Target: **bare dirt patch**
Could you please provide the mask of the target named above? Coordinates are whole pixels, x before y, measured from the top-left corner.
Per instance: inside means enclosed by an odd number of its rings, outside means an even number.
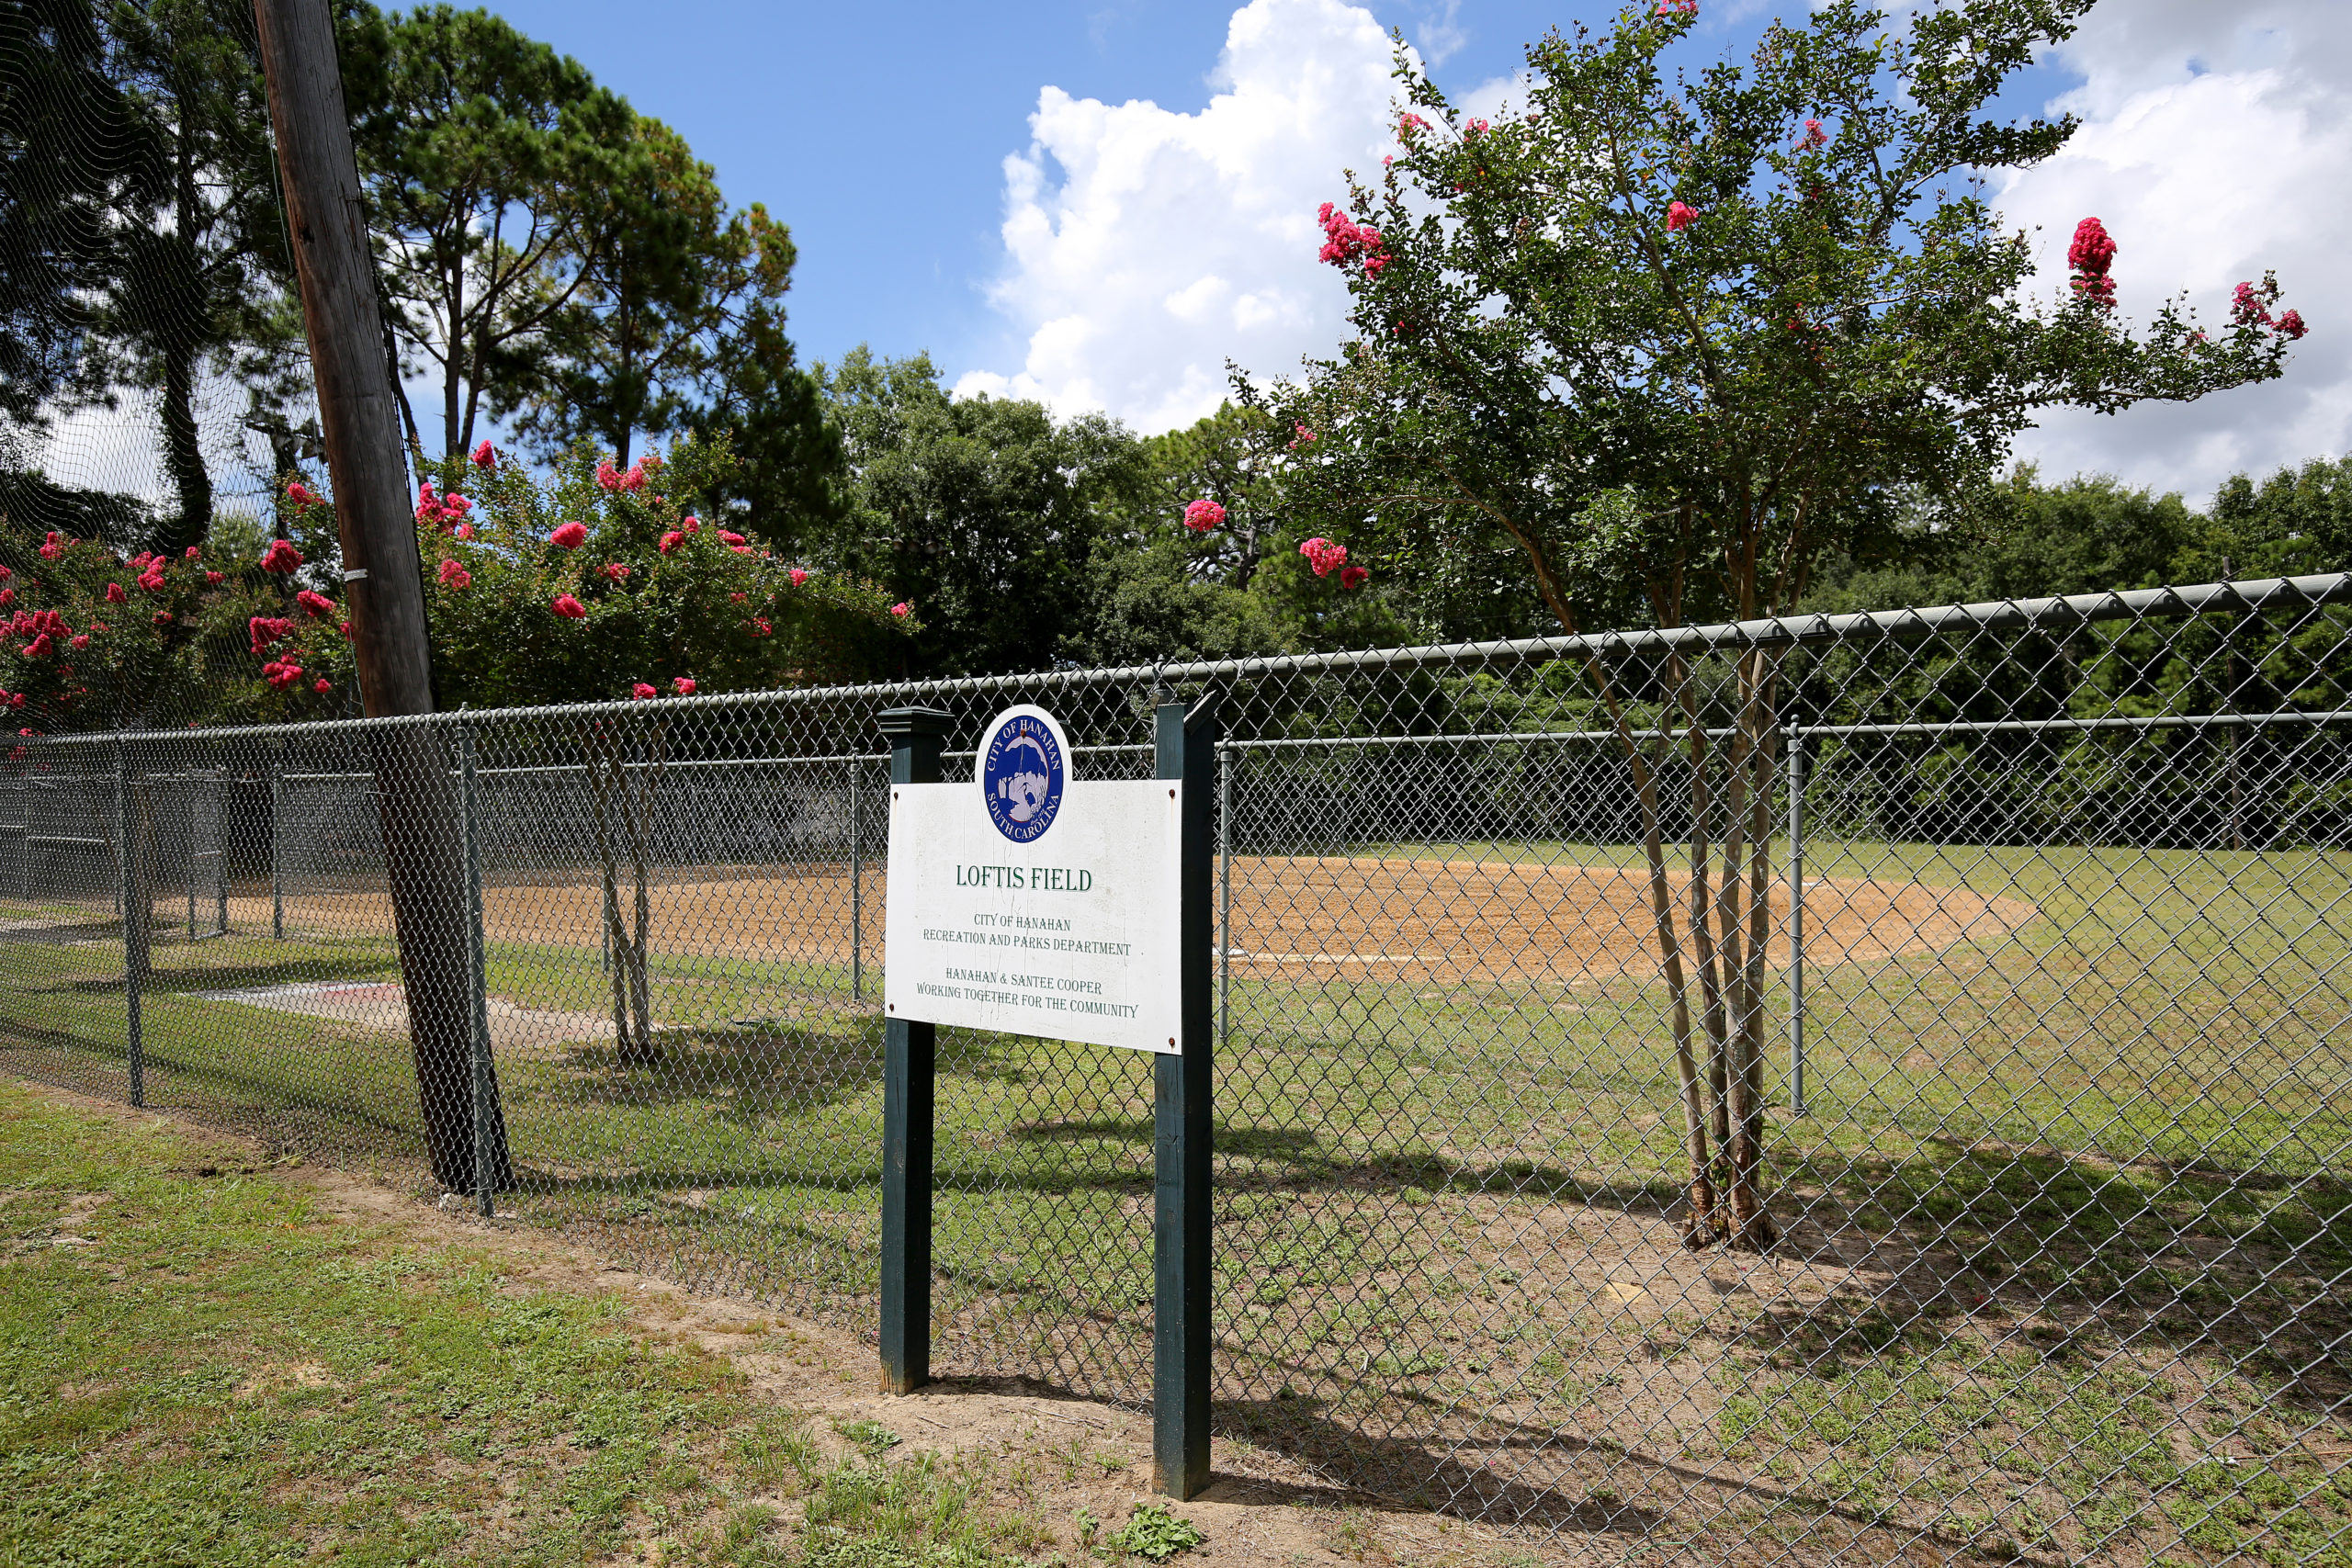
[[[1603,981],[1654,976],[1657,961],[1645,872],[1626,867],[1446,860],[1235,856],[1231,865],[1233,958],[1237,974],[1319,983],[1336,976],[1455,982]],[[865,956],[879,959],[886,878],[878,870],[818,864],[791,874],[712,874],[662,882],[648,889],[653,944],[664,953],[835,964],[851,961],[854,900],[862,905]],[[1875,961],[2000,938],[2039,915],[2032,902],[1923,883],[1843,877],[1806,881],[1806,956],[1814,964]],[[571,881],[502,885],[484,889],[485,932],[493,942],[594,948],[602,938],[602,888],[592,876]],[[288,901],[288,922],[302,930],[390,931],[389,902],[376,893],[309,894]],[[1771,963],[1786,957],[1787,887],[1773,888]],[[231,899],[232,923],[251,930],[269,919],[266,900]],[[1671,879],[1678,908],[1687,902],[1688,876]]]
[[[861,1422],[887,1427],[906,1452],[928,1451],[967,1464],[989,1483],[993,1506],[1021,1506],[1042,1521],[1050,1538],[1038,1551],[1085,1560],[1080,1535],[1089,1517],[1107,1533],[1152,1495],[1148,1414],[1058,1395],[1015,1379],[945,1379],[906,1397],[878,1393],[876,1348],[868,1339],[738,1298],[695,1293],[628,1268],[576,1242],[513,1222],[442,1212],[417,1194],[383,1187],[341,1169],[270,1158],[251,1142],[182,1118],[27,1083],[28,1093],[129,1127],[171,1130],[198,1153],[187,1177],[270,1170],[308,1184],[334,1220],[377,1230],[387,1244],[450,1247],[498,1258],[510,1292],[551,1290],[623,1297],[635,1328],[650,1340],[696,1347],[733,1363],[763,1402],[811,1417],[811,1429],[834,1458],[854,1451]],[[1617,1562],[1620,1553],[1455,1518],[1422,1507],[1329,1483],[1279,1453],[1238,1439],[1214,1444],[1215,1480],[1204,1496],[1173,1506],[1205,1533],[1207,1542],[1179,1561],[1309,1568],[1342,1563],[1409,1563],[1454,1568]],[[269,1385],[318,1385],[324,1375],[311,1362],[277,1363],[236,1393],[249,1399]],[[660,1561],[631,1547],[611,1562]],[[779,1497],[778,1510],[797,1514],[797,1503]]]

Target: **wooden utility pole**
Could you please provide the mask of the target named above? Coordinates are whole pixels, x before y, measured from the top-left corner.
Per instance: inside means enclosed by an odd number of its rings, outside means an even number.
[[[400,421],[328,0],[255,0],[256,20],[345,568],[345,592],[364,710],[371,718],[424,716],[433,713],[428,638],[418,553],[400,442]],[[466,963],[469,927],[459,801],[441,734],[427,726],[394,726],[372,735],[382,839],[411,1023],[424,1129],[435,1178],[456,1191],[477,1191],[471,1051],[474,1022]],[[510,1184],[502,1117],[491,1141],[493,1187]]]

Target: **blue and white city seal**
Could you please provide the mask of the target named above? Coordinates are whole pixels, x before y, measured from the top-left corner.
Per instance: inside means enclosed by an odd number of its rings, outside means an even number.
[[[979,749],[976,774],[990,820],[1004,838],[1017,844],[1034,843],[1050,828],[1059,808],[1069,775],[1067,746],[1059,724],[1043,708],[1024,704],[1004,710],[991,722]]]

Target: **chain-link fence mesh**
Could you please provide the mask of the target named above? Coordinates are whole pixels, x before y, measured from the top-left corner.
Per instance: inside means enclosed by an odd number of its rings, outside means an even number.
[[[950,711],[950,777],[997,710],[1034,700],[1066,726],[1081,778],[1148,774],[1154,705],[1219,688],[1216,1407],[1221,1431],[1369,1489],[1541,1531],[1608,1558],[2331,1562],[2352,1551],[2352,1414],[2346,1402],[2352,1069],[2352,578],[1573,639],[267,729],[28,741],[0,786],[0,1062],[27,1076],[183,1111],[427,1190],[471,1167],[471,1050],[487,1043],[512,1216],[587,1237],[673,1275],[870,1329],[877,1282],[887,768],[876,716],[916,701]],[[939,1052],[933,1366],[1136,1403],[1151,1393],[1151,1081],[1142,1055],[944,1029]]]

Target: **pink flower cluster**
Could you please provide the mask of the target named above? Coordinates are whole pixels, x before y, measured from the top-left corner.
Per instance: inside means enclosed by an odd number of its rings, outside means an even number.
[[[7,628],[12,637],[30,639],[18,650],[26,658],[45,658],[52,649],[56,639],[73,637],[74,630],[56,610],[28,611],[18,608],[10,618]]]
[[[1397,127],[1397,134],[1401,140],[1409,140],[1415,132],[1429,130],[1430,123],[1416,113],[1406,111],[1400,115]]]
[[[2112,309],[2115,301],[2115,285],[2109,274],[2117,246],[2098,217],[2086,217],[2077,226],[2068,251],[2068,264],[2073,276],[2070,283],[2074,290],[2101,310]]]
[[[647,480],[642,463],[634,464],[626,471],[618,470],[610,461],[600,461],[595,471],[595,479],[598,485],[606,491],[627,491],[633,492],[642,490]]]
[[[889,613],[894,616],[903,620],[911,614],[910,605],[908,602],[900,602],[891,605]]]
[[[562,593],[554,597],[549,607],[557,615],[570,619],[584,619],[588,613],[586,607],[574,596],[569,593]]]
[[[495,468],[495,457],[491,441],[485,438],[471,452],[470,460],[473,465],[487,469]]]
[[[1349,555],[1346,547],[1317,536],[1306,541],[1300,547],[1300,553],[1306,558],[1316,576],[1322,577],[1345,565]]]
[[[333,601],[312,591],[303,590],[296,594],[296,604],[314,618],[322,618],[334,615],[336,608]]]
[[[306,487],[300,479],[288,482],[284,492],[295,505],[299,513],[321,502],[322,498]]]
[[[1204,498],[1189,502],[1183,513],[1182,520],[1185,527],[1196,533],[1204,533],[1216,529],[1227,520],[1226,509],[1216,502]]]
[[[587,537],[587,530],[583,523],[571,521],[560,525],[551,533],[549,539],[551,544],[567,550],[576,550],[583,545]]]
[[[633,684],[631,691],[632,699],[639,701],[650,700],[659,695],[659,689],[651,683],[640,681]],[[697,688],[697,682],[692,677],[681,676],[673,678],[672,686],[676,694],[683,696],[694,694]]]
[[[249,638],[251,652],[257,657],[263,655],[275,644],[292,633],[293,624],[291,618],[258,616],[249,618]]]
[[[278,539],[272,541],[261,558],[260,564],[264,570],[281,575],[290,574],[301,566],[304,558],[296,547],[288,540]]]
[[[1804,122],[1804,132],[1796,144],[1797,150],[1802,151],[1816,150],[1826,145],[1828,139],[1819,119],[1809,118]]]
[[[420,483],[415,516],[418,523],[447,529],[454,525],[464,525],[464,520],[474,507],[471,500],[455,491],[442,497],[436,493],[430,480]]]
[[[1669,233],[1679,231],[1694,221],[1699,215],[1697,210],[1677,198],[1670,204],[1667,218],[1667,227]]]
[[[39,548],[39,553],[42,559],[54,560],[60,558],[69,546],[57,530],[47,531],[44,542]]]
[[[788,575],[791,585],[797,588],[804,585],[809,575],[808,570],[796,567],[791,569]]]
[[[1677,14],[1694,17],[1699,13],[1699,0],[1658,0],[1653,15],[1663,16]]]
[[[262,671],[268,685],[275,690],[285,690],[301,680],[305,671],[299,665],[288,660],[272,660],[263,665]]]
[[[2270,328],[2290,342],[2306,334],[2308,328],[2298,310],[2290,309],[2274,319],[2267,306],[2275,300],[2275,290],[2268,294],[2250,282],[2240,282],[2233,290],[2233,321],[2239,325],[2257,325]]]
[[[1317,438],[1316,434],[1299,422],[1294,421],[1295,435],[1287,445],[1286,449],[1295,451],[1306,445],[1313,443]]]
[[[1343,211],[1328,202],[1319,206],[1317,219],[1327,238],[1317,255],[1318,261],[1340,266],[1361,263],[1368,278],[1375,278],[1389,261],[1379,231],[1357,224]]]
[[[453,558],[445,558],[439,564],[437,570],[438,581],[445,587],[456,591],[463,591],[470,587],[472,580],[469,570],[460,562]]]
[[[618,562],[607,562],[599,568],[599,573],[608,581],[616,582],[625,581],[631,574],[631,569],[626,564]]]

